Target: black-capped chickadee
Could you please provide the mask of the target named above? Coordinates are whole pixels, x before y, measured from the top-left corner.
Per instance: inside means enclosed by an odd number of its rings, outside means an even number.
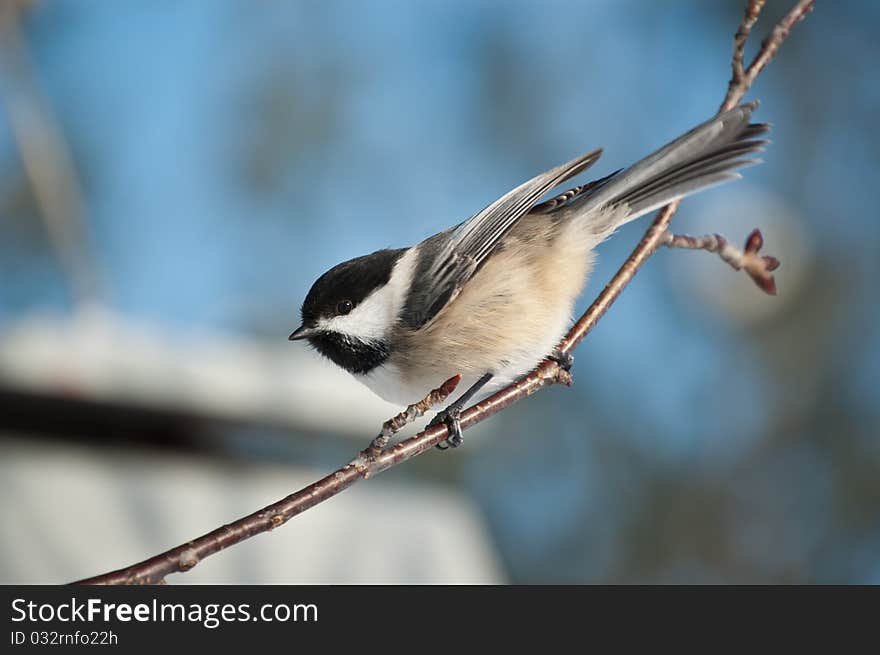
[[[383,399],[403,406],[419,399],[444,381],[460,373],[465,394],[434,419],[448,422],[450,446],[462,443],[458,415],[465,401],[487,396],[530,371],[554,350],[570,323],[575,301],[585,284],[594,260],[593,249],[622,225],[675,200],[740,177],[734,170],[759,162],[745,156],[761,150],[767,141],[756,138],[768,131],[769,125],[748,123],[757,103],[752,101],[710,119],[634,165],[538,204],[544,194],[595,164],[603,151],[596,150],[545,172],[520,185],[462,223],[408,248],[382,250],[341,263],[320,276],[310,289],[301,307],[302,325],[289,336],[290,340],[306,339],[320,353],[348,371]]]

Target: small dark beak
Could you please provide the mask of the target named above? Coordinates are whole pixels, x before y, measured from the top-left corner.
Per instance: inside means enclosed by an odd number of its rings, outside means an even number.
[[[308,338],[314,336],[319,333],[319,330],[311,327],[307,327],[303,325],[298,328],[289,336],[289,340],[299,340]]]

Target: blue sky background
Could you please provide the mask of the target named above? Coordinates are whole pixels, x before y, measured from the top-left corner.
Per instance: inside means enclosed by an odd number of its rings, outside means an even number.
[[[110,307],[131,318],[168,327],[225,331],[282,340],[297,323],[299,303],[315,277],[336,262],[383,247],[408,245],[461,220],[531,175],[601,145],[606,153],[592,171],[597,177],[628,164],[715,113],[727,86],[732,38],[744,2],[288,2],[80,2],[58,0],[39,4],[25,23],[39,78],[68,141],[84,191],[87,223]],[[747,170],[744,180],[686,202],[674,224],[683,232],[719,232],[739,243],[753,226],[763,228],[767,252],[780,255],[779,297],[769,298],[708,254],[661,252],[649,263],[578,352],[573,391],[553,390],[494,419],[508,437],[455,463],[454,482],[473,493],[490,520],[514,581],[880,581],[880,403],[880,311],[876,302],[880,240],[878,201],[880,87],[877,76],[879,4],[855,1],[823,3],[796,31],[749,95],[763,102],[756,118],[775,125],[763,166]],[[0,326],[35,311],[71,312],[70,291],[34,218],[7,123],[0,113],[0,209]],[[601,248],[597,270],[579,306],[584,309],[630,250],[646,225],[629,225]],[[751,50],[788,3],[771,2],[754,36]]]

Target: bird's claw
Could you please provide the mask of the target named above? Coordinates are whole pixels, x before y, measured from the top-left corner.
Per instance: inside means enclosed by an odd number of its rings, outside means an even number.
[[[450,448],[458,448],[463,442],[463,437],[460,422],[460,408],[451,407],[438,413],[427,426],[430,427],[443,423],[447,426],[448,434],[447,438],[443,441],[437,444],[436,448],[440,450],[446,450]]]
[[[574,356],[567,352],[562,352],[558,350],[555,350],[547,357],[552,361],[556,362],[561,369],[567,372],[571,371],[574,361]]]

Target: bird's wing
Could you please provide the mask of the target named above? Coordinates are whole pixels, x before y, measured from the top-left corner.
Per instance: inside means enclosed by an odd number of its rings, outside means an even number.
[[[609,175],[569,189],[554,197],[538,205],[535,205],[530,212],[536,214],[548,214],[568,206],[575,200],[586,196],[595,192],[603,186],[624,169],[619,169]]]
[[[499,242],[521,217],[527,214],[548,191],[585,170],[600,158],[602,151],[596,150],[547,171],[520,185],[453,229],[434,236],[420,244],[420,264],[414,274],[410,292],[401,318],[409,328],[418,329],[433,319],[442,308],[456,297],[462,288],[492,253]]]

